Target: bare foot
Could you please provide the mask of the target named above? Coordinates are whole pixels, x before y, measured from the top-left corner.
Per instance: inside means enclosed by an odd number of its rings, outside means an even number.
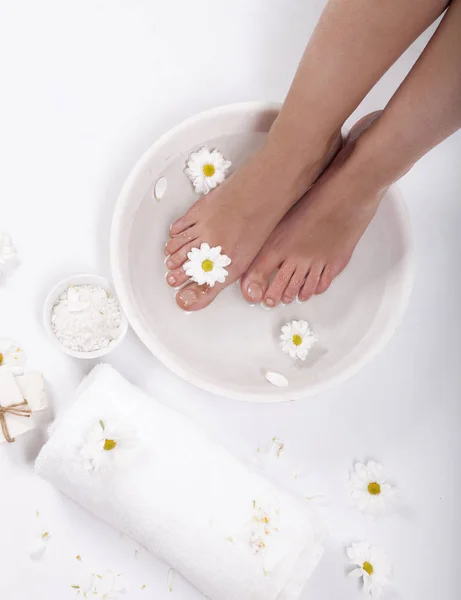
[[[207,306],[227,286],[238,279],[248,268],[278,222],[330,163],[341,147],[341,134],[337,131],[323,148],[317,150],[309,165],[297,170],[290,156],[279,152],[270,139],[265,147],[219,187],[197,201],[186,214],[173,224],[170,231],[170,240],[166,246],[165,252],[168,257],[166,263],[168,269],[167,282],[171,287],[179,287],[189,279],[182,267],[192,248],[199,247],[204,242],[212,246],[222,246],[222,252],[230,257],[233,263],[227,268],[229,274],[225,282],[209,287],[191,283],[180,290],[176,297],[178,305],[185,310],[199,310]]]
[[[353,150],[355,140],[381,115],[379,111],[368,115],[353,126],[345,145],[332,164],[310,191],[291,209],[277,226],[241,280],[241,288],[244,296],[250,303],[263,302],[270,307],[274,307],[281,301],[286,304],[291,303],[297,296],[304,301],[315,295],[326,291],[335,277],[346,267],[358,242],[375,214],[384,191],[376,191],[362,178],[351,177],[347,169],[347,160]]]

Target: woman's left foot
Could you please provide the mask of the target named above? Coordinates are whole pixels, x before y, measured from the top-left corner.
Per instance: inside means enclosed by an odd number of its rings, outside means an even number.
[[[375,190],[364,172],[358,177],[351,173],[348,166],[357,138],[368,129],[380,115],[380,111],[368,115],[359,121],[350,132],[344,147],[330,167],[313,187],[287,214],[277,226],[241,280],[242,294],[251,303],[264,302],[267,307],[274,307],[280,302],[287,304],[293,302],[298,297],[302,302],[315,295],[326,291],[335,277],[346,267],[356,246],[375,214],[386,190]]]

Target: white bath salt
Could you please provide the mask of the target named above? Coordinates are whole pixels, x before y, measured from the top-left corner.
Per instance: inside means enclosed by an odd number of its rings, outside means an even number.
[[[121,308],[116,298],[109,292],[100,286],[86,284],[75,286],[71,286],[61,294],[52,308],[51,321],[52,330],[56,337],[64,346],[73,351],[87,353],[101,350],[108,347],[112,341],[116,340],[120,336],[121,314]]]

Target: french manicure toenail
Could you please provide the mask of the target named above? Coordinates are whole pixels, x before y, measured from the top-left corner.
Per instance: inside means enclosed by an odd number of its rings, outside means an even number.
[[[174,264],[172,260],[170,259],[168,259],[166,263],[166,265],[169,269],[173,269],[174,268]]]
[[[270,307],[271,307],[275,306],[275,302],[272,298],[268,298],[265,300],[265,304]]]
[[[248,296],[253,300],[260,301],[263,291],[261,286],[257,283],[250,283],[247,290]]]
[[[176,282],[176,280],[174,276],[173,275],[169,275],[171,276],[168,276],[167,280],[169,284],[174,285]]]
[[[194,304],[197,300],[197,296],[195,292],[191,290],[186,289],[182,291],[181,291],[178,296],[182,302],[186,307],[188,307]]]

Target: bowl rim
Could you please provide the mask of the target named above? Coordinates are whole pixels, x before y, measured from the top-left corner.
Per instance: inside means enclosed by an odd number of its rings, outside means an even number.
[[[93,359],[102,357],[112,352],[123,340],[128,330],[129,322],[124,311],[114,285],[106,278],[95,274],[83,273],[79,273],[59,280],[51,289],[44,300],[42,316],[44,327],[53,344],[66,354],[74,358],[87,359]],[[83,352],[71,350],[61,343],[53,333],[51,325],[51,311],[59,295],[72,284],[82,284],[98,285],[111,292],[117,299],[120,304],[121,312],[120,336],[107,347],[100,350],[89,352]]]
[[[122,187],[117,200],[112,221],[110,241],[110,252],[112,276],[119,300],[133,330],[149,351],[174,373],[190,383],[210,393],[231,399],[256,403],[275,403],[292,401],[314,396],[335,387],[357,373],[379,353],[392,337],[401,321],[410,300],[415,274],[413,233],[409,216],[400,188],[395,184],[391,186],[393,193],[396,197],[395,209],[396,216],[402,227],[402,242],[406,251],[402,259],[402,272],[406,273],[402,280],[401,291],[394,305],[394,309],[380,335],[376,337],[371,347],[361,351],[354,363],[348,366],[338,373],[314,384],[304,390],[296,391],[285,388],[280,388],[277,395],[266,395],[252,391],[228,390],[225,386],[210,382],[182,367],[167,355],[155,337],[148,335],[134,305],[132,304],[128,287],[124,279],[122,266],[123,260],[119,242],[123,228],[127,226],[123,218],[130,205],[132,188],[158,150],[168,141],[204,118],[208,119],[231,112],[235,114],[260,111],[265,112],[281,109],[280,103],[258,101],[229,104],[203,111],[183,121],[158,138],[144,153],[133,167]]]

